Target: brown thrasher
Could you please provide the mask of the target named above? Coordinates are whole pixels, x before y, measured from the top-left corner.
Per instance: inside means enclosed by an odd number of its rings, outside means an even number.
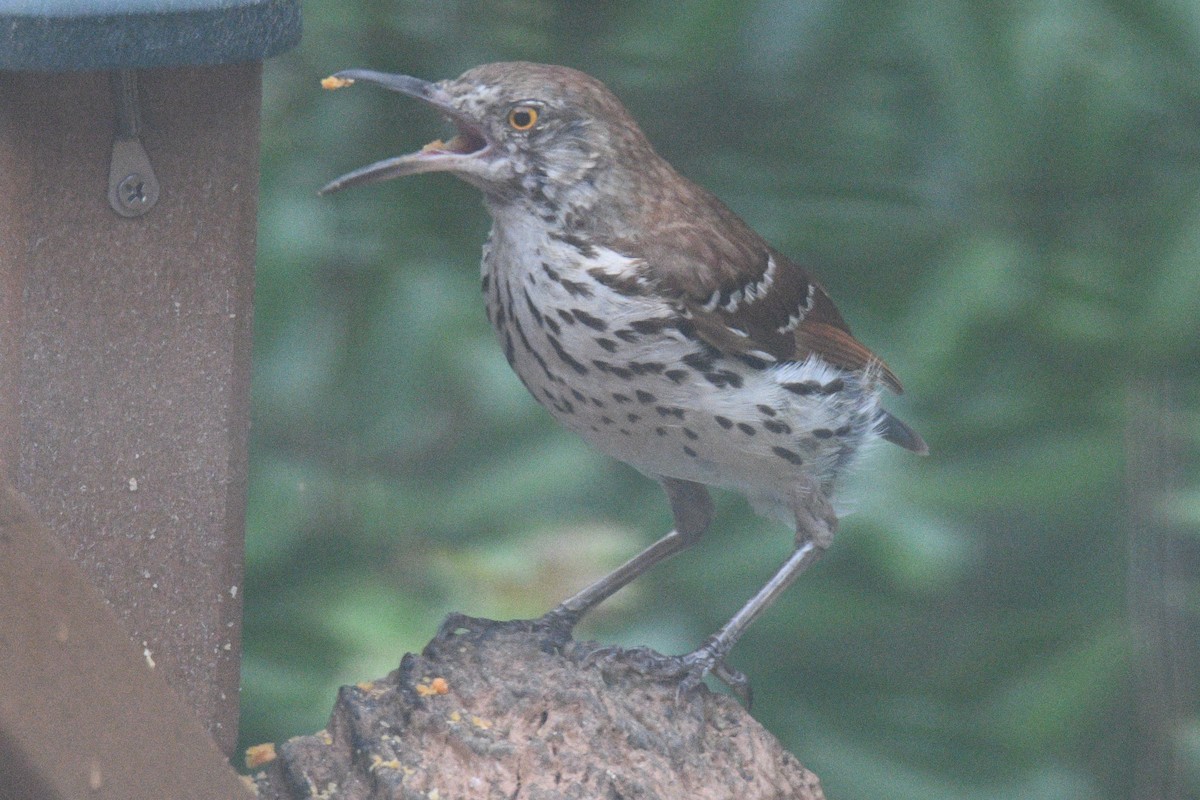
[[[917,453],[928,452],[920,436],[879,405],[883,387],[900,392],[900,382],[885,364],[855,338],[823,288],[796,264],[778,252],[713,195],[677,173],[653,148],[619,100],[598,80],[570,68],[517,62],[486,64],[441,83],[365,70],[346,70],[322,82],[328,89],[365,81],[420,99],[448,118],[458,132],[448,142],[434,141],[415,153],[387,159],[342,176],[322,189],[323,194],[360,184],[426,172],[448,172],[481,189],[493,222],[482,260],[482,284],[489,318],[509,363],[534,397],[559,421],[602,450],[661,482],[674,515],[674,529],[613,572],[563,602],[538,622],[565,640],[582,615],[649,568],[695,543],[713,518],[707,485],[737,490],[763,512],[780,516],[795,528],[795,549],[766,585],[699,649],[683,657],[647,659],[647,670],[679,677],[687,690],[711,670],[743,695],[749,691],[744,676],[722,663],[741,633],[829,546],[838,521],[829,501],[836,480],[866,442],[881,437]]]

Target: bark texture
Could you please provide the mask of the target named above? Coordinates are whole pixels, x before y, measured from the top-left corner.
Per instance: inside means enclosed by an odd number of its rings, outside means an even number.
[[[342,689],[326,730],[281,744],[277,756],[255,780],[261,797],[276,800],[319,797],[334,800],[455,800],[463,798],[542,800],[643,798],[824,800],[818,781],[732,698],[703,689],[677,698],[676,682],[649,678],[636,667],[648,659],[646,651],[606,650],[597,658],[595,644],[570,641],[562,645],[526,622],[499,623],[454,615],[420,656],[406,654],[399,668],[381,680]]]

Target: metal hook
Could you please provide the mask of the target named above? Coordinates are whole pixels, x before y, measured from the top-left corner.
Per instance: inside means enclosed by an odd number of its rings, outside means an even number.
[[[112,75],[113,95],[117,113],[116,128],[110,163],[108,197],[110,205],[116,213],[124,217],[135,217],[143,215],[155,205],[159,197],[160,187],[147,154],[139,139],[141,123],[137,91],[137,76],[134,70],[124,69]]]

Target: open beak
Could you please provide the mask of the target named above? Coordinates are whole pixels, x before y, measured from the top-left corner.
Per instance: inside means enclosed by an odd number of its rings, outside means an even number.
[[[449,141],[435,140],[416,152],[379,161],[346,174],[332,181],[319,190],[319,194],[326,195],[351,186],[376,182],[420,173],[436,171],[466,171],[490,150],[490,146],[480,127],[455,107],[452,97],[435,83],[409,76],[358,69],[343,70],[321,82],[327,88],[340,88],[360,81],[370,83],[417,98],[438,110],[455,126],[457,133]]]

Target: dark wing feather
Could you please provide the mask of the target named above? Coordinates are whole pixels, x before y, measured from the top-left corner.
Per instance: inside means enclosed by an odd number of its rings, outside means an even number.
[[[647,259],[648,266],[656,272],[657,283],[677,298],[703,339],[723,352],[761,359],[764,355],[775,361],[801,361],[813,353],[834,365],[857,372],[873,370],[891,391],[902,393],[901,382],[883,360],[855,338],[824,289],[792,261],[764,246],[739,271],[728,273],[705,269],[705,262],[692,262],[690,272],[656,270],[666,259]]]
[[[588,227],[595,219],[579,219],[579,225],[588,228],[589,237],[640,263],[640,272],[620,288],[631,293],[651,286],[677,303],[680,313],[689,319],[698,337],[721,352],[766,363],[801,361],[814,354],[836,366],[856,372],[870,372],[896,393],[903,391],[899,380],[887,365],[855,337],[823,288],[795,263],[778,253],[712,194],[678,175],[649,149],[641,155],[650,157],[634,175],[635,188],[621,208],[627,216],[618,235],[612,227]],[[881,437],[922,455],[929,450],[919,434],[882,408],[876,422]]]
[[[881,409],[877,418],[877,425],[879,433],[884,439],[920,455],[926,455],[930,452],[928,446],[920,435],[909,426],[886,410]]]
[[[823,288],[795,263],[773,249],[742,220],[708,191],[673,174],[671,179],[647,185],[642,197],[641,216],[633,237],[602,237],[610,247],[645,263],[645,277],[667,295],[674,298],[693,323],[699,336],[721,352],[766,361],[800,361],[814,354],[839,367],[860,372],[872,370],[886,386],[896,392],[902,391],[900,381],[882,360],[856,339]],[[669,184],[676,191],[667,197],[655,197],[656,191]],[[680,207],[690,210],[686,217],[678,213]]]

